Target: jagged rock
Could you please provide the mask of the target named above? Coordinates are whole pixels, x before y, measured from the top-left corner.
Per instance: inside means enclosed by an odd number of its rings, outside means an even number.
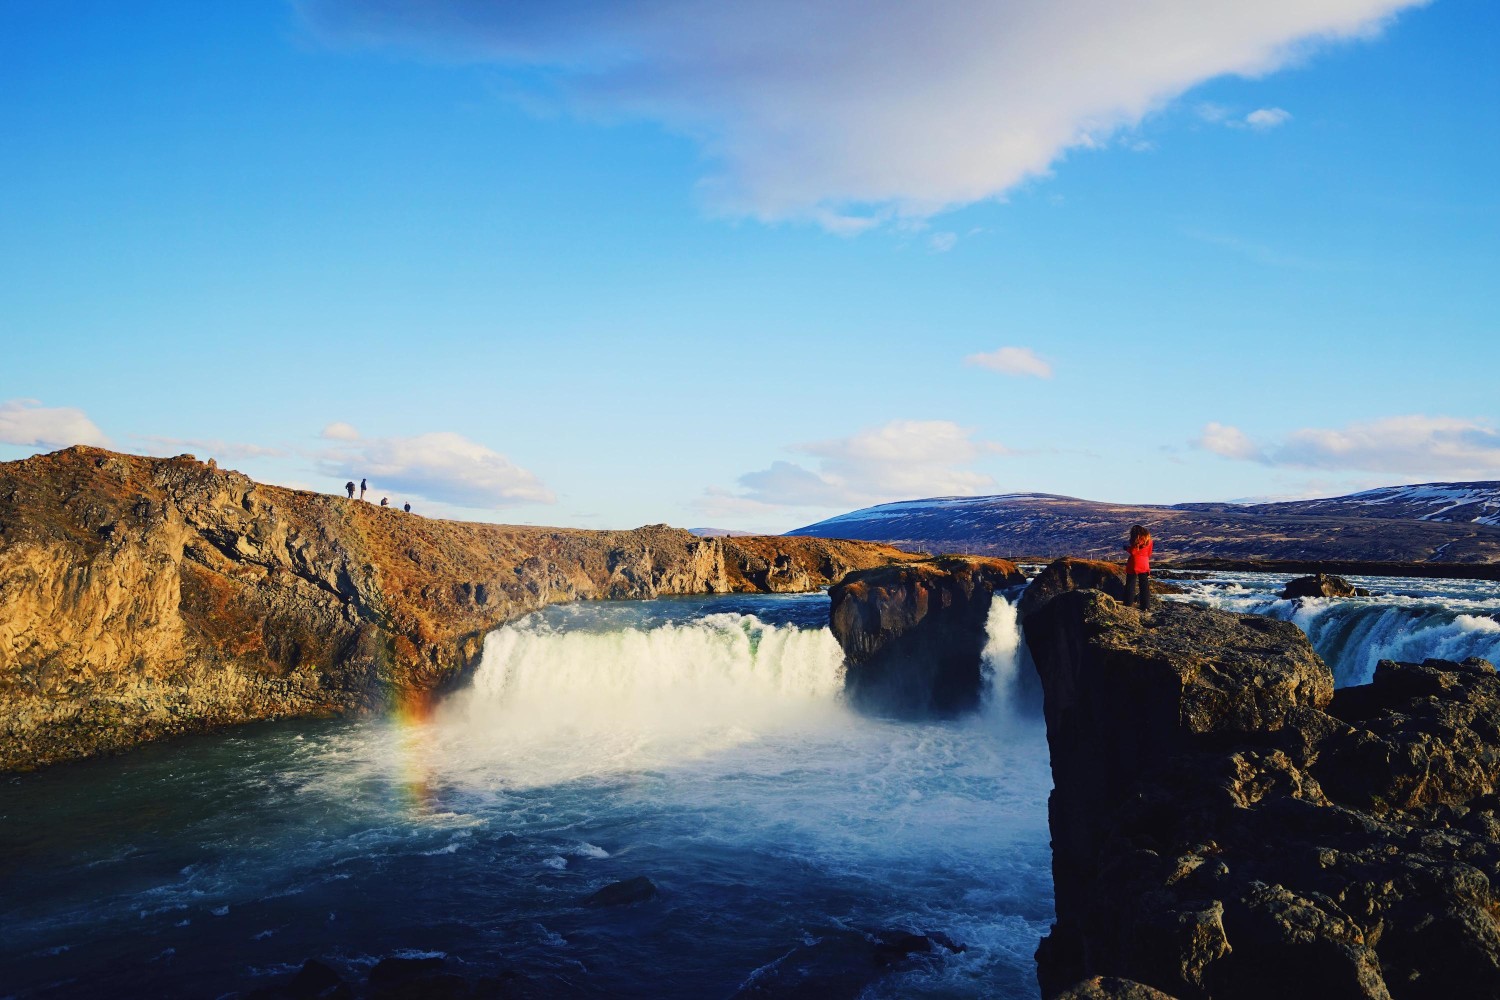
[[[1099,977],[1095,976],[1079,983],[1057,995],[1057,1000],[1175,1000],[1171,996],[1149,986],[1116,977]]]
[[[1054,561],[1033,579],[1022,594],[1018,603],[1018,611],[1023,617],[1035,611],[1059,594],[1082,589],[1100,590],[1116,600],[1123,600],[1126,573],[1123,563],[1117,563],[1066,557]],[[1156,595],[1183,593],[1182,587],[1153,578],[1150,583],[1151,593]]]
[[[944,557],[934,560],[852,572],[831,589],[830,625],[844,652],[846,661],[846,691],[854,703],[869,709],[903,715],[948,714],[977,706],[982,691],[981,653],[986,640],[986,626],[994,591],[1020,585],[1026,579],[1015,565],[1003,560],[975,557]]]
[[[650,879],[644,876],[638,876],[630,879],[616,882],[605,886],[584,899],[583,905],[597,908],[632,904],[647,901],[656,897],[659,889]]]
[[[487,631],[551,602],[599,598],[648,598],[669,594],[766,591],[826,586],[853,570],[911,557],[889,547],[812,538],[701,538],[661,525],[629,531],[587,531],[464,523],[419,517],[347,498],[268,486],[187,457],[152,459],[81,447],[0,465],[0,772],[113,750],[158,738],[256,719],[376,711],[396,704],[421,709],[432,695],[456,684],[476,661]]]
[[[1120,977],[1186,1000],[1308,996],[1411,1000],[1452,996],[1500,996],[1500,900],[1493,888],[1500,880],[1496,780],[1500,773],[1500,679],[1484,661],[1381,664],[1373,684],[1331,692],[1331,678],[1300,631],[1281,623],[1183,605],[1165,605],[1148,622],[1095,590],[1061,594],[1025,619],[1026,636],[1043,686],[1055,785],[1049,808],[1053,837],[1057,922],[1037,953],[1043,997],[1067,996],[1084,977]]]
[[[1288,582],[1280,595],[1282,599],[1289,600],[1303,598],[1335,598],[1371,595],[1368,589],[1356,586],[1339,576],[1321,573],[1297,578]]]

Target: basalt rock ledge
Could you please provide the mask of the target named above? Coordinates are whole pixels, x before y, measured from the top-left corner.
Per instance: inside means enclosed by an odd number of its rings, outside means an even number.
[[[629,531],[589,531],[467,523],[423,518],[355,500],[265,485],[187,456],[160,460],[79,447],[0,465],[0,772],[111,751],[163,737],[260,719],[379,711],[397,704],[420,710],[430,696],[458,682],[478,658],[485,632],[549,603],[579,599],[656,597],[671,594],[804,591],[827,585],[854,571],[914,557],[884,545],[807,538],[747,537],[702,539],[662,524]]]
[[[1057,921],[1037,953],[1043,997],[1159,996],[1243,1000],[1266,997],[1383,1000],[1500,996],[1500,679],[1485,661],[1380,664],[1370,685],[1333,690],[1331,674],[1300,631],[1286,622],[1170,603],[1144,615],[1093,589],[1060,591],[1023,618],[1025,635],[1042,684],[1055,787],[1050,801]]]

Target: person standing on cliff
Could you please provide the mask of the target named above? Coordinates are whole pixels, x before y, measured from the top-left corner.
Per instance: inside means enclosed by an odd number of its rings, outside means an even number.
[[[349,498],[353,500],[355,488],[353,480],[346,482],[346,490]]]
[[[1131,529],[1129,542],[1125,546],[1127,552],[1124,603],[1128,606],[1136,602],[1138,588],[1138,602],[1141,611],[1149,611],[1151,603],[1150,576],[1150,559],[1153,549],[1153,541],[1149,530],[1141,525],[1134,525]]]
[[[359,499],[363,502],[367,488],[367,481],[362,478],[359,487]]]
[[[409,502],[403,505],[404,512],[409,513],[411,512],[411,506]]]

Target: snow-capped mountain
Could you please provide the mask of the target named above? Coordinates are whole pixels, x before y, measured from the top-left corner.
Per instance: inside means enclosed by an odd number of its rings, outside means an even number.
[[[1147,524],[1157,537],[1157,553],[1163,559],[1210,557],[1239,559],[1481,562],[1500,561],[1500,482],[1426,484],[1386,488],[1326,499],[1248,504],[1222,503],[1186,503],[1170,506],[1111,504],[1049,494],[1025,493],[969,497],[942,497],[889,503],[847,513],[794,530],[787,534],[883,541],[933,552],[970,552],[1013,556],[1048,557],[1065,554],[1101,557],[1116,557],[1132,524]]]
[[[1435,483],[1378,488],[1344,496],[1314,500],[1256,504],[1253,509],[1265,512],[1300,513],[1363,517],[1393,518],[1456,523],[1473,523],[1500,526],[1500,481]]]

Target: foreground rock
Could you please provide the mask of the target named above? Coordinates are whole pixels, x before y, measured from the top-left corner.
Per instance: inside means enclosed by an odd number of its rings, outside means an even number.
[[[982,652],[987,637],[986,628],[994,591],[1021,586],[1026,578],[1014,564],[1003,560],[977,557],[944,557],[923,562],[888,566],[853,573],[831,589],[830,625],[846,657],[846,691],[857,706],[901,715],[950,714],[977,706],[982,691]]]
[[[1333,692],[1331,676],[1300,631],[1283,622],[1168,604],[1148,616],[1124,607],[1097,590],[1064,592],[1025,617],[1026,635],[1043,687],[1055,785],[1050,805],[1058,921],[1037,954],[1043,996],[1143,996],[1136,983],[1181,998],[1423,998],[1500,995],[1500,899],[1493,889],[1500,875],[1496,787],[1500,777],[1500,681],[1487,663],[1381,664],[1371,685]]]
[[[82,447],[0,465],[0,771],[114,750],[161,737],[256,719],[378,710],[400,705],[420,711],[431,694],[456,682],[477,659],[485,632],[551,602],[597,598],[649,598],[667,594],[805,590],[827,585],[850,572],[910,557],[886,546],[808,538],[700,538],[665,526],[597,532],[437,521],[338,497],[267,486],[186,456],[156,460]]]
[[[1322,573],[1296,578],[1286,584],[1280,596],[1286,600],[1306,598],[1340,598],[1360,596],[1369,596],[1369,590],[1353,585],[1341,577]]]

